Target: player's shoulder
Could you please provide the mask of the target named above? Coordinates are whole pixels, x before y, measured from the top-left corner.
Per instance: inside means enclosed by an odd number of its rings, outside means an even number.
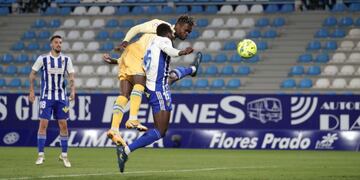
[[[38,58],[43,58],[48,56],[49,54],[50,53],[45,53],[40,55],[39,54]]]
[[[65,54],[61,53],[61,57],[62,55],[63,57],[71,60],[71,57]]]
[[[170,42],[171,44],[171,41],[168,37],[156,36],[154,40],[155,42],[160,43],[166,43]]]

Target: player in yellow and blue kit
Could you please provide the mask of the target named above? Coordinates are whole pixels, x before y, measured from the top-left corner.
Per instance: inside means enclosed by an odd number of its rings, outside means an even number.
[[[193,48],[189,47],[184,50],[178,50],[173,47],[172,42],[175,38],[169,25],[164,23],[159,25],[157,28],[157,36],[150,43],[144,57],[144,67],[146,75],[146,92],[149,104],[152,108],[155,128],[149,130],[142,136],[136,140],[131,144],[127,146],[117,146],[118,161],[120,172],[124,171],[125,162],[127,161],[129,154],[139,148],[143,147],[152,143],[165,136],[169,123],[170,117],[170,113],[172,109],[171,104],[172,103],[169,83],[172,84],[172,79],[176,80],[181,79],[185,73],[182,68],[178,69],[178,72],[170,71],[170,57],[180,56],[189,54],[193,52]],[[201,60],[201,53],[198,53],[195,65],[197,68]],[[182,75],[178,73],[182,71]],[[177,77],[170,77],[175,76]]]

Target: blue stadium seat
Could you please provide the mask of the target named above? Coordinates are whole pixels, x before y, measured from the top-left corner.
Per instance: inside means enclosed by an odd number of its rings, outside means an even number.
[[[349,7],[349,10],[352,12],[359,12],[360,10],[360,3],[351,3]]]
[[[353,25],[353,19],[350,17],[342,17],[339,21],[339,25],[345,27],[347,27]]]
[[[38,35],[38,39],[44,39],[42,40],[49,39],[51,35],[50,31],[44,30],[46,31],[41,31]]]
[[[316,40],[312,40],[314,41],[309,42],[307,46],[307,50],[317,50],[321,49],[321,45],[320,41]]]
[[[304,73],[304,67],[302,66],[293,66],[292,68],[291,66],[290,74],[288,75],[294,76],[299,75],[303,75]]]
[[[69,7],[62,7],[58,10],[58,14],[62,16],[67,16],[71,14],[71,8]]]
[[[44,15],[51,16],[57,15],[57,8],[53,7],[49,7],[45,10]]]
[[[150,6],[145,10],[145,14],[146,13],[150,15],[154,15],[159,13],[159,9],[155,6]]]
[[[0,16],[8,15],[10,12],[8,7],[0,7]]]
[[[61,22],[60,19],[52,19],[49,24],[48,27],[53,28],[59,28],[61,26]]]
[[[199,31],[193,29],[191,33],[189,34],[188,38],[191,39],[197,39],[200,35]]]
[[[210,76],[214,76],[214,75],[218,74],[218,70],[217,66],[213,65],[211,66],[210,66],[206,69],[205,74],[206,75]]]
[[[203,58],[202,61],[203,63],[207,63],[212,61],[212,56],[211,55],[206,53],[207,54],[203,54]]]
[[[26,75],[30,74],[31,70],[32,70],[30,66],[23,66],[25,67],[21,67],[19,70],[19,73],[25,75]]]
[[[23,87],[28,88],[30,87],[30,83],[29,79],[26,79],[24,83],[23,82]],[[34,83],[34,87],[36,84],[37,83]]]
[[[216,5],[207,5],[205,9],[205,13],[210,14],[216,14],[218,11],[218,9]]]
[[[111,57],[116,59],[120,58],[120,54],[119,53],[115,53],[114,52],[110,53],[110,55]]]
[[[120,27],[129,28],[134,26],[135,24],[134,20],[132,19],[125,19],[125,20],[121,22]]]
[[[360,17],[355,21],[354,25],[360,27]]]
[[[111,36],[112,39],[117,40],[122,40],[125,36],[125,34],[121,31],[115,31],[117,32],[113,32],[113,34]]]
[[[4,71],[2,66],[0,66],[0,74],[4,73],[2,72]]]
[[[8,66],[5,70],[5,74],[11,75],[15,75],[17,72],[17,67],[12,65]]]
[[[290,78],[291,79],[284,79],[286,80],[282,81],[281,86],[283,88],[295,88],[296,86],[296,81],[295,80]]]
[[[250,74],[251,72],[251,70],[249,66],[239,66],[237,69],[237,74],[239,75],[246,76]]]
[[[0,79],[0,88],[7,86],[6,81],[5,79],[1,78]]]
[[[245,62],[252,63],[256,63],[260,61],[260,56],[258,55],[256,55],[250,58],[245,59],[244,63]]]
[[[111,19],[106,22],[106,27],[109,28],[115,28],[119,26],[119,24],[118,20],[114,19]]]
[[[281,17],[278,17],[274,19],[272,23],[272,26],[275,27],[281,27],[285,25],[285,19]]]
[[[313,59],[311,54],[303,54],[299,56],[298,61],[298,62],[303,63],[307,63],[312,62]]]
[[[214,59],[215,61],[213,62],[221,63],[225,63],[227,60],[227,58],[226,54],[222,53],[218,54],[217,54]]]
[[[105,42],[105,43],[101,45],[100,50],[101,51],[110,51],[114,49],[114,44],[111,42]]]
[[[279,9],[278,5],[274,4],[270,4],[266,6],[265,11],[267,13],[275,13],[279,11]]]
[[[22,79],[16,78],[12,79],[8,84],[8,87],[15,88],[21,87],[21,83],[22,85],[21,80]]]
[[[329,55],[326,53],[320,53],[322,54],[318,54],[316,57],[315,62],[322,63],[327,63],[329,60]]]
[[[259,18],[256,22],[255,26],[258,27],[265,27],[269,25],[270,24],[270,20],[267,18]]]
[[[327,17],[323,22],[323,26],[330,27],[332,27],[337,25],[337,19],[335,17],[331,16],[329,17]]]
[[[161,9],[160,13],[163,14],[170,14],[174,13],[174,8],[169,6],[165,6]]]
[[[191,8],[190,13],[194,14],[198,14],[203,13],[203,10],[204,12],[203,6],[199,5],[195,5],[191,6]]]
[[[105,30],[101,30],[101,32],[100,30],[96,36],[96,39],[100,40],[104,40],[108,39],[110,35],[109,36],[109,32]]]
[[[241,56],[237,53],[234,53],[230,58],[230,62],[234,63],[238,63],[242,61],[242,60]]]
[[[331,37],[336,38],[342,38],[346,36],[346,34],[345,30],[339,29],[335,29],[331,35]]]
[[[130,9],[129,6],[120,6],[116,12],[117,15],[126,15],[130,13]]]
[[[294,11],[294,6],[291,4],[286,4],[282,5],[280,12],[285,13],[289,13]]]
[[[179,6],[178,5],[175,9],[175,13],[178,14],[187,14],[188,12],[188,7],[183,5]]]
[[[135,15],[139,15],[144,13],[144,8],[141,6],[134,6],[131,12],[131,14]]]
[[[261,36],[261,32],[259,30],[255,29],[253,30],[252,30],[248,33],[247,37],[250,38],[260,38]]]
[[[240,79],[231,79],[227,82],[226,86],[227,88],[232,89],[236,89],[240,87],[241,86],[241,82]]]
[[[17,56],[15,61],[18,63],[25,63],[29,61],[29,59],[28,55],[24,54],[21,54]]]
[[[322,28],[316,32],[314,37],[319,38],[327,38],[329,35],[329,33],[327,29],[323,28]]]
[[[212,81],[210,87],[214,89],[221,89],[225,87],[225,83],[224,79],[216,79]]]
[[[50,51],[51,49],[51,47],[49,43],[47,42],[43,44],[41,48],[41,51]]]
[[[175,24],[177,21],[177,19],[176,18],[172,18],[167,21],[171,24]]]
[[[31,62],[35,62],[39,56],[38,54],[32,54],[30,60]],[[47,44],[48,44],[48,43],[47,42]]]
[[[208,19],[207,19],[201,18],[203,19],[199,19],[196,21],[196,25],[199,27],[204,27],[208,26],[209,22]]]
[[[258,41],[257,43],[256,41],[257,49],[257,50],[261,50],[260,51],[268,49],[268,45],[266,41]]]
[[[2,63],[7,64],[8,64],[14,61],[14,56],[11,54],[7,53],[3,55],[1,61],[2,59]]]
[[[11,47],[11,50],[18,51],[24,50],[25,46],[25,44],[21,41],[17,42]]]
[[[307,71],[307,74],[310,75],[320,75],[321,74],[321,70],[320,66],[310,66]]]
[[[312,80],[310,79],[305,78],[305,79],[300,80],[299,84],[298,85],[299,88],[311,88],[313,83],[312,84]]]
[[[47,24],[45,20],[41,19],[37,19],[37,21],[36,19],[32,27],[37,28],[43,28],[47,26]]]
[[[36,51],[40,49],[40,47],[39,43],[35,42],[30,42],[27,47],[26,50],[31,51]]]
[[[55,0],[55,3],[65,3],[67,1],[63,0]]]
[[[179,80],[178,86],[179,84],[179,88],[185,89],[189,89],[192,88],[193,84],[191,79],[184,79],[180,81]]]
[[[28,40],[37,38],[36,37],[36,33],[35,32],[30,30],[31,31],[28,31],[24,32],[23,36],[22,37],[23,40]]]
[[[236,42],[232,41],[228,42],[227,41],[224,45],[224,50],[236,50],[237,46]]]
[[[266,31],[265,31],[263,35],[264,38],[276,38],[278,35],[276,30],[271,29]]]
[[[142,18],[144,19],[140,19],[136,21],[136,25],[144,23],[150,20],[148,19]]]
[[[226,76],[230,76],[234,74],[234,70],[233,66],[229,65],[227,65],[223,67],[221,71],[221,74]]]
[[[195,88],[200,89],[204,89],[208,87],[209,85],[209,83],[207,79],[198,79],[195,83]]]
[[[340,3],[338,3],[334,5],[332,11],[333,12],[343,12],[347,9],[345,5],[346,4]]]
[[[324,49],[329,50],[336,50],[337,48],[337,42],[335,41],[329,41],[325,43]]]

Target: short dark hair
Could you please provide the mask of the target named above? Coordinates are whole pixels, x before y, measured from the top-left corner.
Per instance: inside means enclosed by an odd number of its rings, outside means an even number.
[[[179,24],[185,24],[185,23],[190,25],[191,26],[195,25],[194,20],[194,18],[190,16],[186,15],[183,15],[178,18],[176,23]]]
[[[172,29],[171,28],[168,24],[163,23],[159,25],[158,26],[156,30],[156,34],[159,36],[162,36],[163,37],[167,35],[169,33],[173,33]]]
[[[56,38],[62,39],[63,38],[59,35],[54,35],[50,38],[50,42],[51,42]]]

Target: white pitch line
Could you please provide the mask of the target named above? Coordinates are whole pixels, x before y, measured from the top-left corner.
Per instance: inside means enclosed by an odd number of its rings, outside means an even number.
[[[160,170],[140,171],[135,171],[125,172],[122,174],[151,174],[156,173],[154,174],[169,173],[174,173],[191,172],[212,171],[222,170],[239,169],[253,169],[272,168],[276,168],[276,166],[250,166],[246,167],[225,167],[211,168],[191,169],[187,169],[167,170]],[[79,174],[59,175],[53,175],[34,177],[27,177],[7,178],[0,178],[0,180],[19,180],[38,179],[42,179],[59,178],[78,177],[95,176],[116,175],[121,175],[120,171],[117,173],[103,173],[83,174]]]

